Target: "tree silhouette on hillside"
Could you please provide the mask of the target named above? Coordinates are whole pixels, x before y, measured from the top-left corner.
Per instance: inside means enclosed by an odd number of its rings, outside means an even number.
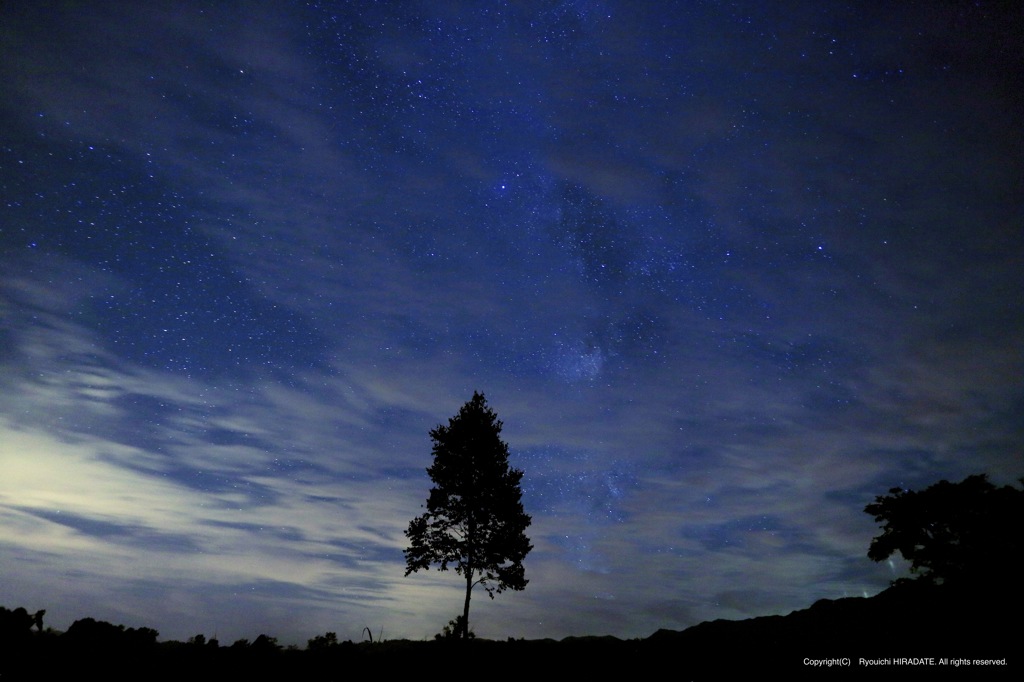
[[[911,571],[924,581],[937,584],[978,585],[983,583],[1005,585],[1017,582],[1019,573],[1019,558],[1024,555],[1024,490],[1009,486],[995,487],[984,474],[973,475],[956,484],[943,480],[919,492],[894,488],[863,509],[882,525],[882,534],[872,540],[867,556],[875,561],[883,561],[898,551],[911,564]]]

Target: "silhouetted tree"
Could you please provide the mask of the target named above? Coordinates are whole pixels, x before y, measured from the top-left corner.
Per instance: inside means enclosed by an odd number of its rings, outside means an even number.
[[[412,520],[406,533],[411,544],[405,551],[407,566],[406,575],[437,563],[443,572],[451,564],[466,581],[464,608],[459,625],[461,638],[468,638],[470,597],[474,586],[482,585],[490,597],[507,589],[523,590],[528,583],[522,562],[532,547],[525,531],[532,521],[522,507],[520,482],[524,472],[510,467],[508,446],[500,438],[502,423],[488,406],[483,395],[475,391],[473,397],[446,426],[440,425],[430,432],[433,443],[433,464],[426,470],[434,484],[427,501],[426,513]]]
[[[317,636],[307,641],[307,649],[311,651],[328,649],[340,646],[335,632],[327,632],[323,635]]]
[[[83,618],[73,622],[62,637],[62,641],[79,651],[90,650],[94,652],[116,650],[138,652],[155,648],[159,634],[156,630],[147,627],[127,628],[123,625],[117,625],[104,621],[98,621],[92,618]]]
[[[463,632],[465,632],[465,638],[470,639],[475,638],[475,633],[463,626],[463,615],[458,615],[442,628],[442,632],[435,634],[435,640],[446,640],[461,637]]]
[[[276,652],[281,648],[277,641],[277,638],[269,636],[265,634],[260,634],[250,646],[251,649],[256,652]]]
[[[868,553],[870,559],[882,562],[897,551],[911,563],[911,571],[927,582],[965,585],[981,581],[1004,584],[1017,579],[1020,558],[1024,553],[1024,491],[1010,486],[996,487],[983,474],[970,476],[958,484],[943,480],[919,492],[895,488],[864,508],[881,525],[883,532],[872,540]]]
[[[0,644],[27,640],[30,635],[33,624],[33,618],[24,607],[18,607],[13,610],[0,607]]]

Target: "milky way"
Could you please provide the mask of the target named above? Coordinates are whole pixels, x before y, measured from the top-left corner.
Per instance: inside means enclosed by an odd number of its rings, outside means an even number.
[[[357,640],[366,625],[388,637],[430,638],[461,609],[458,580],[446,572],[404,576],[404,531],[429,492],[430,432],[480,390],[499,414],[532,520],[526,591],[474,602],[474,630],[487,637],[642,636],[707,620],[789,612],[823,598],[875,594],[907,569],[866,559],[875,527],[862,507],[893,486],[915,487],[986,471],[1000,485],[1023,475],[1024,376],[1021,10],[982,2],[872,9],[856,3],[593,2],[177,3],[172,7],[8,3],[0,15],[0,604],[45,610],[54,628],[87,616],[160,630],[163,638],[275,636],[295,644],[326,631]]]

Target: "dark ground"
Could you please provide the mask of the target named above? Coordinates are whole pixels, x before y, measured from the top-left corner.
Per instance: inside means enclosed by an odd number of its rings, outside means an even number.
[[[802,679],[865,678],[889,675],[935,679],[1019,678],[1022,649],[1019,622],[1022,598],[979,588],[965,592],[909,582],[872,597],[819,601],[809,608],[788,614],[737,621],[709,621],[680,632],[661,630],[642,640],[622,640],[612,637],[586,637],[555,640],[387,641],[380,643],[343,642],[315,650],[283,649],[262,638],[246,646],[215,646],[175,642],[156,643],[153,630],[131,630],[92,621],[90,629],[72,626],[67,633],[40,632],[11,617],[6,609],[0,661],[0,681],[66,679],[89,673],[107,679],[296,679],[343,680],[354,675],[417,671],[429,676],[524,677],[554,665],[576,674],[589,672],[680,679],[717,679],[728,673],[781,673]],[[881,659],[881,664],[865,665],[860,659]],[[983,666],[982,660],[1002,662]]]

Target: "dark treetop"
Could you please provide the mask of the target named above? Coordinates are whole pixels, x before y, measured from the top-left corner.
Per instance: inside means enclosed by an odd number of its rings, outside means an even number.
[[[1024,550],[1021,531],[1024,526],[1024,491],[1010,486],[997,487],[988,481],[985,474],[969,476],[958,484],[943,480],[919,492],[895,487],[864,509],[882,525],[883,532],[872,540],[867,556],[876,561],[883,561],[898,551],[911,565],[911,571],[927,582],[967,584],[986,584],[1006,589],[1017,582],[1019,558]]]

